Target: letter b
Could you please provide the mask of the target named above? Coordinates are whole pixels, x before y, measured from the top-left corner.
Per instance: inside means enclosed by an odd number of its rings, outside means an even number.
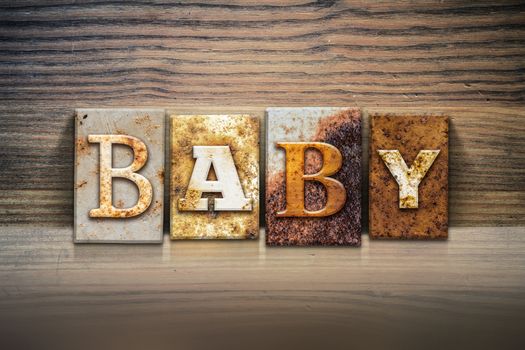
[[[91,143],[100,143],[100,189],[99,208],[90,210],[89,217],[108,218],[121,218],[138,216],[142,213],[150,206],[152,199],[152,185],[145,177],[137,173],[146,163],[148,156],[147,148],[145,144],[137,138],[126,135],[89,135],[87,140]],[[128,208],[117,208],[113,206],[112,193],[112,178],[118,177],[127,179],[131,181],[137,186],[139,193],[138,201],[135,206]],[[133,163],[129,166],[124,168],[112,168],[112,143],[127,145],[132,148],[134,155]]]
[[[346,199],[346,191],[343,185],[338,181],[329,177],[337,172],[341,168],[342,162],[342,156],[339,150],[330,144],[318,142],[278,142],[277,145],[286,151],[286,210],[277,213],[277,217],[322,217],[332,215],[341,210],[345,203]],[[316,211],[308,211],[305,207],[304,188],[304,181],[316,181],[322,184],[325,188],[327,192],[327,200],[324,208]],[[321,153],[323,161],[322,168],[316,174],[304,174],[305,158],[305,151],[310,148],[316,149]]]

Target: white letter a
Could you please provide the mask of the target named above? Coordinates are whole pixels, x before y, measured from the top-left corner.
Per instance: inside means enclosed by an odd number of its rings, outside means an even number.
[[[221,193],[223,198],[214,198],[214,210],[219,211],[252,211],[252,206],[250,200],[245,198],[234,162],[232,155],[228,146],[193,146],[193,156],[196,161],[186,194],[185,198],[179,199],[178,206],[179,210],[184,211],[208,211],[208,198],[201,198],[203,192]],[[212,164],[217,178],[216,182],[207,180]]]

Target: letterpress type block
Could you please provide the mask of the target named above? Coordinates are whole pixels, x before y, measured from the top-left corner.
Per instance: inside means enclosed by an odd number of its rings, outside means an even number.
[[[341,108],[268,108],[267,113],[266,204],[266,241],[268,245],[344,245],[359,246],[361,242],[361,116],[359,109]]]
[[[448,116],[415,115],[371,115],[369,191],[369,233],[371,238],[412,239],[446,239],[448,232]]]
[[[80,109],[76,111],[75,122],[76,133],[75,146],[75,206],[74,211],[75,225],[74,242],[99,243],[162,243],[163,223],[164,159],[164,110],[158,109],[139,110],[127,109]]]
[[[258,237],[259,193],[259,118],[247,115],[173,115],[171,119],[171,194],[171,239],[252,239]]]

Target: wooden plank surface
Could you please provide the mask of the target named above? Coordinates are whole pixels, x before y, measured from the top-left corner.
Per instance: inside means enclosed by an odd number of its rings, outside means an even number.
[[[287,343],[302,348],[331,348],[457,349],[474,348],[521,349],[525,338],[525,228],[451,228],[449,241],[429,242],[398,242],[370,241],[365,234],[362,248],[269,248],[264,245],[264,231],[259,241],[214,242],[210,241],[169,241],[166,233],[164,245],[143,246],[107,245],[72,245],[72,229],[3,228],[0,237],[0,345],[16,340],[19,349],[34,344],[54,345],[55,340],[65,346],[75,341],[73,348],[101,348],[101,341],[109,348],[136,348],[197,349],[212,344],[217,348],[275,348]]]
[[[266,105],[270,100],[274,104],[304,104],[309,101],[322,101],[324,105],[365,103],[369,104],[424,105],[502,104],[523,105],[525,6],[521,1],[481,1],[477,2],[399,1],[394,2],[274,0],[262,2],[253,0],[243,1],[134,2],[112,1],[4,1],[0,2],[2,99],[6,101],[29,101],[43,105],[100,104],[127,104],[217,103]]]
[[[79,348],[138,348],[196,349],[212,344],[217,348],[274,348],[278,346],[310,348],[523,348],[525,315],[525,171],[525,7],[522,1],[417,1],[375,2],[353,1],[189,1],[185,2],[94,0],[80,2],[65,0],[0,1],[0,226],[0,250],[0,343],[0,347]],[[448,114],[450,118],[450,239],[446,242],[370,242],[365,234],[362,249],[272,249],[264,247],[264,236],[258,242],[169,242],[156,246],[73,246],[71,235],[73,188],[73,110],[82,107],[165,107],[187,111],[216,106],[249,106],[253,112],[264,106],[359,106],[374,110],[402,111],[413,110]],[[462,228],[457,226],[505,226],[512,228]],[[368,121],[365,115],[365,153]]]
[[[73,110],[79,107],[173,107],[191,109],[214,106],[307,106],[316,105],[419,108],[438,107],[458,107],[452,114],[451,144],[450,225],[525,225],[524,119],[525,83],[525,6],[521,1],[475,2],[398,1],[393,2],[335,1],[221,1],[172,3],[159,1],[145,2],[100,1],[23,1],[0,1],[0,151],[0,224],[71,224],[72,202]]]
[[[387,108],[366,108],[363,120],[363,227],[368,227],[368,114],[373,112],[446,114],[450,116],[449,221],[451,226],[524,226],[525,220],[525,109],[514,107],[453,107],[417,108],[391,107]],[[41,107],[36,113],[26,108],[21,112],[15,107],[0,107],[3,112],[0,121],[0,134],[5,143],[0,154],[2,169],[0,173],[0,224],[26,224],[71,225],[73,200],[73,154],[74,150],[72,110]],[[198,108],[181,107],[167,109],[171,111],[185,111],[219,112],[224,111],[247,112],[262,116],[264,108],[260,107]],[[169,201],[167,187],[165,200]],[[264,154],[264,141],[260,152]],[[166,212],[165,230],[168,225]]]
[[[106,347],[195,349],[210,341],[217,347],[271,348],[282,344],[316,348],[523,348],[525,257],[525,152],[525,6],[522,1],[418,1],[373,2],[357,1],[190,1],[186,2],[94,0],[80,2],[64,0],[0,1],[0,226],[0,250],[0,345],[4,348],[20,348],[45,342],[47,346],[75,342],[75,348],[94,348],[92,343],[104,340]],[[366,235],[362,249],[269,249],[259,242],[166,242],[161,246],[74,246],[71,241],[73,170],[73,110],[82,107],[164,107],[189,110],[219,106],[235,106],[299,106],[326,105],[441,112],[450,115],[450,240],[446,242],[369,242]],[[516,226],[508,228],[461,228],[457,226]]]

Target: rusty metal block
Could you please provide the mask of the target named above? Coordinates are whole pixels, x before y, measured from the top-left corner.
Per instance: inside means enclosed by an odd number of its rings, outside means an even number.
[[[271,245],[344,245],[359,246],[361,242],[361,116],[359,109],[345,108],[268,108],[267,113],[266,195],[266,244]]]
[[[164,126],[165,112],[161,109],[77,109],[75,119],[75,203],[74,214],[75,226],[74,241],[78,243],[161,243],[163,230],[164,154]]]
[[[369,211],[370,215],[369,232],[371,238],[411,239],[446,239],[448,234],[448,116],[414,115],[371,115]]]
[[[247,115],[172,115],[171,120],[171,186],[170,190],[171,226],[171,239],[253,239],[258,237],[259,223],[259,117]]]

